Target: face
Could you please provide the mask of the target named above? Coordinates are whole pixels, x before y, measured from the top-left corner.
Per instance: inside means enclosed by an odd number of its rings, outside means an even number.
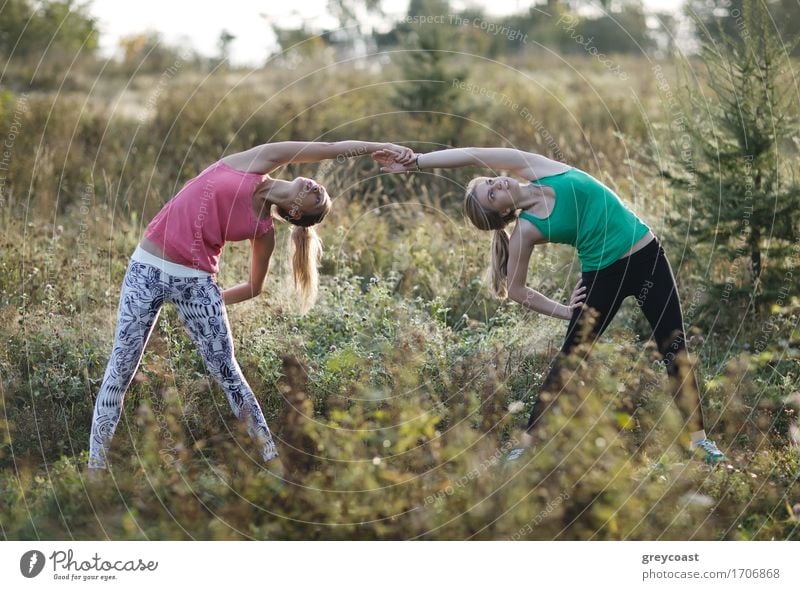
[[[302,177],[297,177],[291,183],[289,194],[290,196],[288,210],[291,217],[297,218],[307,215],[315,215],[322,212],[330,201],[330,198],[325,188],[310,178]]]
[[[519,200],[519,184],[515,179],[504,176],[496,177],[486,178],[478,183],[474,190],[479,203],[486,208],[504,215],[512,211],[516,208],[514,203]]]

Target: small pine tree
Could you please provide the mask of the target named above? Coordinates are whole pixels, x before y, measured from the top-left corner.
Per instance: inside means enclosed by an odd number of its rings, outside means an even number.
[[[398,60],[404,82],[396,85],[392,99],[393,104],[400,110],[412,112],[417,124],[424,126],[429,131],[428,138],[449,144],[448,138],[452,135],[454,123],[442,118],[441,113],[459,113],[459,91],[453,81],[463,79],[465,72],[452,66],[453,57],[449,52],[453,50],[453,39],[459,28],[443,22],[424,22],[411,25],[404,30],[402,45],[406,52],[402,53]],[[412,0],[409,6],[409,17],[416,18],[432,16],[443,17],[449,15],[451,11],[447,0]],[[430,133],[434,128],[439,137],[431,138]]]
[[[700,20],[695,21],[701,34],[701,57],[705,67],[707,92],[688,92],[684,99],[686,116],[673,114],[673,148],[665,160],[660,160],[661,172],[679,192],[683,205],[675,208],[675,222],[683,239],[691,242],[687,251],[708,253],[712,263],[704,262],[710,277],[709,302],[724,318],[741,320],[743,312],[768,310],[776,302],[788,302],[790,293],[795,293],[797,281],[791,270],[798,255],[798,226],[800,222],[800,186],[793,175],[799,158],[791,141],[797,129],[797,119],[793,114],[794,105],[790,100],[791,84],[785,84],[791,70],[787,57],[791,51],[776,33],[762,0],[744,0],[741,19],[734,35],[726,33],[721,26],[713,36]]]

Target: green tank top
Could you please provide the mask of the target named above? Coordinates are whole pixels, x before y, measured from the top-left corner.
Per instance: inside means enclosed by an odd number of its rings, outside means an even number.
[[[583,271],[593,271],[605,268],[617,260],[650,230],[620,199],[613,191],[588,174],[574,167],[565,172],[539,179],[531,184],[551,187],[555,193],[555,205],[548,218],[538,218],[524,211],[518,215],[536,226],[548,241],[573,245],[577,250]]]

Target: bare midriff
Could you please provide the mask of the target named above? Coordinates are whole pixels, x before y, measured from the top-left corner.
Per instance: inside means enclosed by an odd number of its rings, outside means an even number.
[[[146,237],[143,237],[139,244],[140,247],[147,252],[165,260],[178,264],[185,264],[178,261],[174,260],[167,256],[159,246],[152,241]]]
[[[651,232],[653,231],[649,231],[641,237],[630,249],[619,258],[620,259],[627,257],[640,250],[652,241],[656,236]]]

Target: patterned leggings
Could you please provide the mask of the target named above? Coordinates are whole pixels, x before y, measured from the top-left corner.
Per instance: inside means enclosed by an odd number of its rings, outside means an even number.
[[[89,467],[106,468],[106,455],[120,417],[124,395],[140,363],[144,349],[163,305],[167,300],[173,303],[185,328],[204,360],[207,369],[222,388],[236,417],[246,423],[248,433],[258,443],[262,460],[267,461],[277,456],[277,450],[261,409],[234,356],[234,348],[222,293],[213,276],[203,277],[176,277],[154,266],[131,260],[125,275],[119,305],[114,345],[94,408],[90,439]]]

